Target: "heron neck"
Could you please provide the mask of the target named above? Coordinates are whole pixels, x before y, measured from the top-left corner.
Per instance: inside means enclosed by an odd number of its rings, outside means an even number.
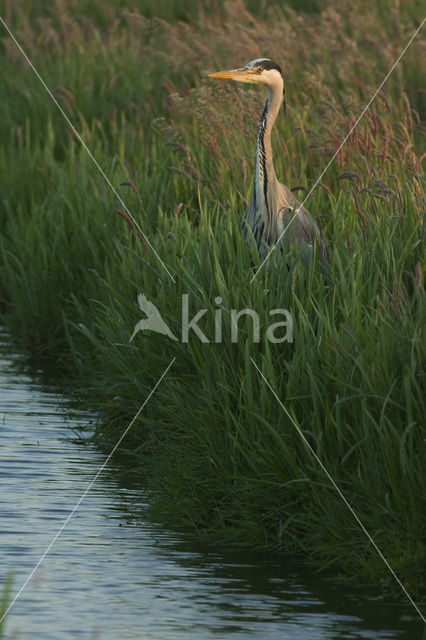
[[[267,195],[268,186],[277,181],[274,167],[271,140],[271,133],[282,102],[283,96],[282,87],[268,88],[267,97],[262,115],[259,122],[257,138],[256,151],[255,185],[258,202],[263,202],[268,209]]]

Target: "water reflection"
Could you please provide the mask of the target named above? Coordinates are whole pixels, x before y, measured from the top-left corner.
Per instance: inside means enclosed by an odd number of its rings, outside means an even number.
[[[275,554],[221,549],[215,546],[195,544],[191,539],[164,530],[143,517],[144,497],[137,488],[124,484],[117,468],[110,466],[93,487],[12,609],[7,622],[8,638],[16,630],[19,640],[39,638],[56,640],[82,638],[102,640],[136,638],[163,640],[222,638],[269,638],[274,640],[409,639],[420,637],[421,627],[414,612],[406,605],[384,603],[372,598],[377,593],[339,587],[292,558]],[[4,356],[0,364],[0,549],[0,584],[10,568],[14,571],[14,591],[20,587],[105,459],[92,445],[79,445],[69,427],[78,433],[93,417],[80,413],[70,417],[61,398],[18,369],[14,357]]]

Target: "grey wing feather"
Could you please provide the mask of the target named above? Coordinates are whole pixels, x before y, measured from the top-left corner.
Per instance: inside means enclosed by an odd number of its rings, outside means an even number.
[[[328,251],[322,239],[320,231],[315,221],[307,209],[298,201],[294,195],[288,188],[281,184],[281,193],[285,200],[285,206],[278,211],[277,222],[277,227],[278,237],[283,234],[283,237],[288,234],[288,244],[294,245],[301,250],[310,245],[313,249],[314,242],[316,242],[320,262],[324,265],[328,262]]]

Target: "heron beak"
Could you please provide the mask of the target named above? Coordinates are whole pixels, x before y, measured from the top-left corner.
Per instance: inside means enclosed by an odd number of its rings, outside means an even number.
[[[254,73],[250,70],[242,68],[243,69],[236,69],[232,70],[220,71],[214,73],[208,74],[208,77],[219,78],[231,79],[244,82],[251,81]]]

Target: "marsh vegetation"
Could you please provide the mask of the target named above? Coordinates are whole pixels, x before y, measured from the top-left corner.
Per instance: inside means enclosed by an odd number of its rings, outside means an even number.
[[[306,552],[322,567],[331,566],[349,579],[400,589],[295,429],[295,421],[407,589],[417,597],[424,587],[426,469],[424,462],[425,416],[424,341],[425,295],[423,158],[426,106],[425,40],[419,37],[414,41],[306,203],[322,229],[332,259],[325,279],[315,267],[294,263],[289,270],[274,268],[273,257],[254,281],[251,258],[239,226],[251,188],[256,127],[265,96],[255,89],[211,82],[206,73],[242,65],[261,54],[279,62],[284,72],[288,112],[279,116],[273,141],[277,174],[303,200],[423,18],[416,2],[304,2],[303,13],[284,3],[202,2],[138,3],[63,0],[46,5],[41,2],[3,2],[3,17],[152,245],[138,231],[5,29],[1,30],[0,177],[0,293],[4,319],[18,344],[32,357],[47,355],[87,401],[98,406],[104,417],[95,437],[106,449],[117,440],[174,356],[176,361],[121,445],[123,465],[146,470],[146,484],[152,491],[152,508],[164,522],[210,539]],[[154,302],[173,332],[179,333],[182,294],[189,294],[192,307],[215,309],[214,297],[221,296],[224,309],[254,308],[266,324],[270,308],[289,308],[294,321],[294,343],[252,343],[250,320],[238,343],[203,344],[195,337],[186,344],[155,333],[140,332],[129,345],[129,338],[141,315],[136,299],[140,291]],[[291,421],[252,364],[252,357],[291,415]],[[223,312],[224,334],[230,336],[230,316]],[[206,320],[206,333],[214,335],[213,320]],[[162,258],[174,282],[152,251]]]

